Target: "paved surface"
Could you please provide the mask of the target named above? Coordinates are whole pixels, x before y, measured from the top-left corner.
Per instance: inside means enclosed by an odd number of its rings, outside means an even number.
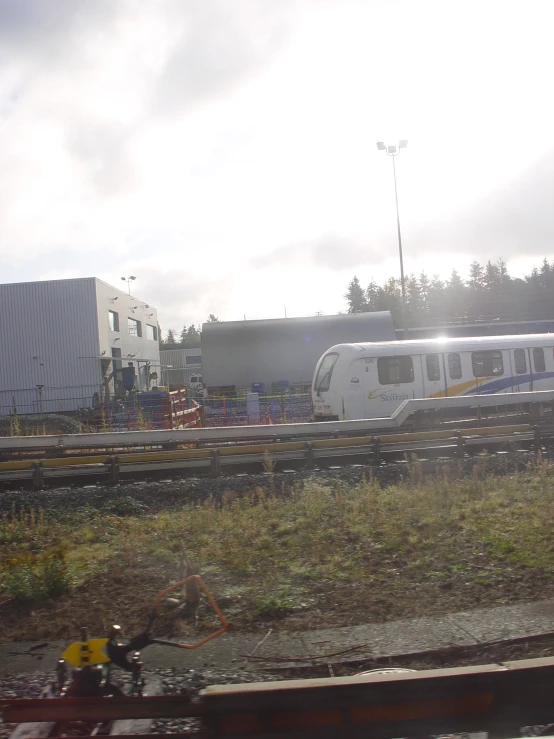
[[[275,667],[310,665],[314,658],[318,663],[363,660],[419,654],[442,648],[471,646],[504,640],[522,639],[554,633],[554,600],[544,600],[538,602],[462,612],[439,617],[431,617],[349,627],[301,632],[261,632],[252,633],[230,632],[195,651],[183,651],[153,644],[141,654],[145,667],[205,668],[210,667],[223,668],[242,667],[268,670]],[[36,643],[20,642],[0,646],[0,675],[53,670],[67,642],[49,642],[47,647],[37,651],[41,658],[20,654]],[[247,659],[252,653],[256,657]]]

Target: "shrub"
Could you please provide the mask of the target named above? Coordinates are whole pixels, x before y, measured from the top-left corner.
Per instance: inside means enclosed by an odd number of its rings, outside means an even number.
[[[72,582],[68,569],[65,550],[61,546],[39,555],[27,554],[11,560],[8,564],[7,571],[4,582],[4,589],[11,598],[18,601],[31,601],[49,598],[57,598],[70,590]]]

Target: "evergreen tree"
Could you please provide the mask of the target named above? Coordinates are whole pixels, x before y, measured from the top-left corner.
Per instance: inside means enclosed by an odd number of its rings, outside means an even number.
[[[500,278],[500,274],[498,266],[494,264],[489,260],[487,263],[485,268],[483,284],[488,291],[491,291],[497,289],[501,282]]]
[[[176,341],[175,332],[171,329],[169,329],[167,335],[166,339],[165,344],[169,346],[174,346],[178,343]]]
[[[471,290],[476,291],[482,290],[484,286],[484,272],[483,268],[479,262],[475,260],[471,263],[469,271],[469,278],[468,285]]]
[[[361,286],[358,278],[355,276],[348,287],[347,292],[344,296],[346,298],[349,307],[348,312],[353,313],[366,312],[368,309],[364,291]]]
[[[371,311],[375,311],[382,310],[380,306],[381,296],[382,291],[375,281],[371,281],[366,290],[365,297],[366,304],[367,310]]]
[[[417,280],[412,274],[406,277],[407,326],[415,326],[442,322],[446,320],[465,321],[479,318],[485,320],[530,320],[554,318],[554,263],[544,259],[540,267],[535,267],[523,279],[510,277],[505,260],[501,258],[495,263],[489,260],[484,267],[476,260],[469,266],[469,278],[466,285],[455,268],[446,284],[435,275],[430,281],[424,271]],[[364,292],[356,276],[349,285],[346,295],[350,312],[388,310],[392,312],[396,325],[400,325],[401,309],[401,297],[400,282],[392,277],[380,286],[372,280]]]
[[[218,318],[213,314],[211,313],[206,320],[206,323],[211,323],[220,322]]]
[[[429,297],[430,283],[427,275],[423,270],[419,277],[419,289],[421,298],[423,313],[424,316],[427,317],[429,313]]]
[[[497,264],[498,273],[499,279],[501,285],[506,285],[511,282],[511,278],[508,272],[507,266],[505,260],[499,257]],[[548,264],[548,262],[544,261]]]
[[[194,325],[190,325],[186,332],[185,345],[190,347],[199,346],[201,337],[200,333]]]

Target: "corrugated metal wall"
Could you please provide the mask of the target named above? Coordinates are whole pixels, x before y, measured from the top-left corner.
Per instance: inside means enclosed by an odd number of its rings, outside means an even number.
[[[186,347],[177,347],[174,349],[161,348],[160,353],[160,361],[163,366],[162,371],[164,378],[167,374],[172,385],[189,383],[192,376],[202,375],[202,353],[200,348]]]
[[[99,364],[79,357],[97,357],[99,352],[97,315],[94,278],[76,279],[0,285],[0,415],[8,413],[15,403],[20,412],[39,412],[41,400],[37,385],[45,385],[42,399],[43,411],[70,410],[91,402],[94,388],[99,388],[101,383]]]
[[[291,383],[310,383],[318,360],[327,349],[338,343],[396,340],[396,335],[390,311],[370,313],[251,321],[204,323],[202,329],[203,380],[209,387],[232,385],[238,388],[249,388],[252,383],[263,382],[267,389],[273,382],[287,381]]]

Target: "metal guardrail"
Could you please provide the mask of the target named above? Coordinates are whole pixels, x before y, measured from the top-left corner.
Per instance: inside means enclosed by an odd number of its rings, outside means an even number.
[[[193,444],[291,438],[312,438],[319,435],[337,435],[375,433],[400,429],[415,414],[456,410],[467,411],[497,407],[530,405],[540,407],[554,403],[554,390],[542,391],[417,399],[405,400],[390,417],[344,421],[333,421],[269,425],[178,429],[146,431],[95,433],[24,437],[20,436],[0,438],[0,452],[9,451],[94,449],[187,444]]]
[[[542,441],[541,430],[526,424],[464,429],[463,432],[441,431],[325,439],[223,446],[212,448],[146,452],[123,452],[118,455],[101,454],[78,457],[72,456],[41,460],[23,459],[0,462],[0,482],[31,481],[34,488],[40,490],[48,480],[84,477],[102,477],[112,484],[117,484],[122,476],[170,471],[179,472],[196,471],[207,472],[215,478],[228,470],[239,467],[272,470],[276,464],[295,463],[305,469],[312,469],[319,463],[362,461],[367,464],[379,465],[385,457],[402,456],[409,452],[440,451],[444,455],[463,457],[467,452],[485,448],[491,451],[500,446],[530,444],[538,448]]]

